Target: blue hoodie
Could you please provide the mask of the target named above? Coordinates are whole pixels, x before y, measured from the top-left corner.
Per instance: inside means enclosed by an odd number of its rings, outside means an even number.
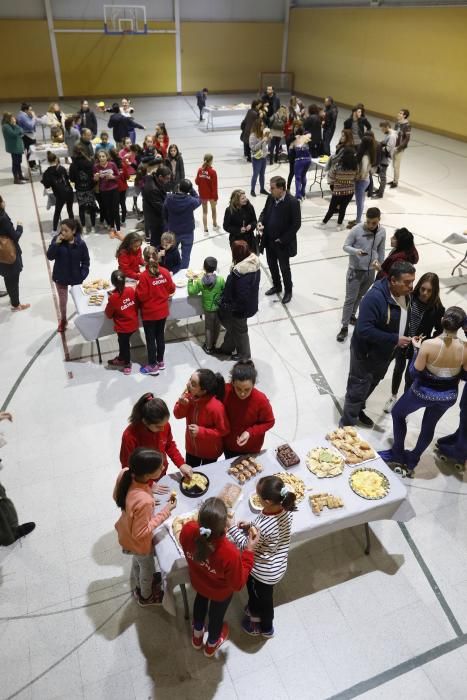
[[[353,334],[351,344],[357,352],[365,354],[368,358],[389,359],[399,340],[400,307],[391,294],[388,280],[384,279],[376,282],[365,295],[360,304],[357,324]],[[410,317],[410,297],[407,297],[408,321]]]
[[[191,194],[178,193],[174,194],[168,194],[163,205],[163,212],[168,230],[176,234],[178,241],[180,237],[189,236],[193,236],[195,225],[194,214],[194,210],[199,207],[201,203],[197,194],[193,190]]]
[[[79,234],[75,235],[73,245],[67,241],[56,242],[57,236],[54,236],[47,251],[47,259],[55,261],[52,276],[54,282],[64,285],[76,285],[80,284],[85,280],[89,273],[90,261],[88,249],[86,244]]]

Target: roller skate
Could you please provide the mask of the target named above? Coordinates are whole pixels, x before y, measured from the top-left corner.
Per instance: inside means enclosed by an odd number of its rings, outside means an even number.
[[[443,444],[437,442],[435,446],[435,454],[437,455],[441,462],[445,463],[452,467],[459,472],[466,472],[467,461],[458,455],[455,450],[455,445]]]
[[[391,449],[388,450],[380,451],[379,450],[378,454],[381,458],[393,472],[397,474],[403,478],[414,478],[414,467],[410,468],[407,464],[407,454],[405,451],[403,460],[399,460],[395,458]]]

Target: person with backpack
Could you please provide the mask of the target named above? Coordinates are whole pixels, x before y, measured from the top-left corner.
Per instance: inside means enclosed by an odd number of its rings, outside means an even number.
[[[269,161],[271,165],[278,162],[279,157],[281,150],[281,143],[284,136],[284,130],[288,115],[287,106],[281,105],[277,111],[272,117],[270,121],[270,134],[271,138],[269,146]]]
[[[21,304],[19,297],[19,277],[23,267],[22,260],[22,252],[19,244],[19,240],[23,232],[23,225],[18,220],[16,229],[11,220],[5,211],[5,202],[0,195],[0,274],[4,279],[6,290],[10,298],[11,311],[21,311],[30,308],[30,304]]]
[[[46,189],[51,188],[56,200],[53,221],[53,232],[57,232],[62,209],[66,205],[68,216],[71,220],[74,216],[73,209],[74,191],[73,191],[67,171],[60,163],[59,158],[49,150],[47,153],[47,159],[49,166],[45,171],[42,177],[41,182]]]

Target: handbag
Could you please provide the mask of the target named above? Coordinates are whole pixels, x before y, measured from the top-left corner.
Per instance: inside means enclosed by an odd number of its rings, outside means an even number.
[[[13,264],[16,260],[17,255],[16,248],[14,241],[9,237],[4,235],[0,235],[0,263],[9,264]]]

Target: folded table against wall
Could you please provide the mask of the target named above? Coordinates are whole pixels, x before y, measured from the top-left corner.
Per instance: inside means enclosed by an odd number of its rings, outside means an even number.
[[[388,478],[390,486],[387,496],[380,500],[367,500],[354,493],[349,484],[349,478],[354,469],[346,466],[340,476],[332,478],[318,478],[307,469],[305,461],[307,452],[313,448],[330,446],[324,436],[312,436],[291,444],[300,459],[300,464],[285,471],[276,459],[274,450],[269,450],[258,456],[257,460],[263,467],[262,473],[246,482],[242,489],[242,496],[235,509],[235,520],[253,521],[257,514],[252,511],[249,505],[249,495],[255,492],[257,480],[262,476],[281,472],[294,474],[302,479],[310,491],[306,491],[304,500],[298,504],[298,511],[293,514],[292,542],[296,543],[313,539],[341,530],[379,520],[409,521],[415,514],[407,498],[406,488],[400,480],[379,457],[362,465],[377,469]],[[155,551],[161,569],[165,590],[163,606],[170,614],[176,615],[174,589],[179,584],[186,601],[184,586],[190,580],[186,560],[180,553],[169,531],[170,523],[166,522],[154,532]],[[197,508],[205,497],[216,496],[226,483],[238,483],[226,472],[231,460],[224,460],[199,468],[210,478],[210,485],[206,495],[197,500],[183,495],[178,487],[179,473],[167,475],[159,482],[177,490],[177,506],[172,515],[187,513]],[[313,515],[308,496],[324,492],[342,498],[345,507],[330,510],[325,508],[320,516]]]

